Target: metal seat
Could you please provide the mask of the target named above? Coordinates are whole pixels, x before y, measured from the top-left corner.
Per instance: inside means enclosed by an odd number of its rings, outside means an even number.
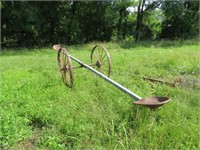
[[[161,106],[162,105],[170,101],[171,99],[167,97],[162,97],[150,96],[152,97],[143,98],[134,102],[134,104],[139,105],[145,106],[150,108],[153,109],[154,109]]]

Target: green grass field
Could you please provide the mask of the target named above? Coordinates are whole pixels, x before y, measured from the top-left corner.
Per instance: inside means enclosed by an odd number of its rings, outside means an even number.
[[[67,88],[62,82],[59,75],[57,65],[57,53],[53,51],[51,47],[43,49],[35,49],[31,50],[23,49],[18,51],[10,50],[2,51],[0,57],[0,149],[108,149],[199,149],[199,113],[200,109],[199,105],[200,73],[200,53],[198,44],[163,46],[155,46],[151,45],[130,47],[120,46],[113,43],[104,43],[110,54],[112,62],[112,73],[111,78],[142,97],[146,97],[154,95],[159,96],[166,96],[171,98],[170,102],[153,111],[145,107],[133,105],[133,99],[123,93],[111,85],[84,68],[80,69],[74,70],[74,88]],[[89,44],[85,45],[68,47],[70,54],[88,64],[90,61],[90,52],[94,44]],[[166,85],[143,80],[142,77],[148,77],[173,82],[178,77],[182,79],[183,83],[174,88]],[[72,65],[77,66],[74,60]]]

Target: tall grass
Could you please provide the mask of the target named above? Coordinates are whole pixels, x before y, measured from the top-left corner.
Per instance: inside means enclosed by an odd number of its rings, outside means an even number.
[[[5,51],[1,52],[0,61],[0,80],[1,84],[0,95],[0,149],[8,149],[12,148],[17,149],[85,149],[199,149],[199,91],[198,87],[188,86],[180,86],[173,88],[165,85],[148,82],[143,80],[142,77],[148,77],[165,80],[171,82],[177,77],[198,81],[200,70],[199,48],[197,44],[166,47],[143,47],[139,46],[126,49],[114,43],[103,43],[110,53],[113,69],[111,78],[143,97],[147,97],[152,95],[163,96],[167,96],[171,98],[171,102],[154,111],[144,107],[133,105],[132,99],[101,79],[95,76],[85,68],[74,70],[74,74],[75,84],[73,88],[69,88],[64,85],[59,77],[56,59],[56,53],[50,48],[29,51],[25,50],[17,51]],[[89,58],[90,51],[95,44],[89,44],[80,46],[72,46],[68,47],[69,53],[79,59],[86,63],[90,62]],[[73,62],[74,66],[79,65]]]

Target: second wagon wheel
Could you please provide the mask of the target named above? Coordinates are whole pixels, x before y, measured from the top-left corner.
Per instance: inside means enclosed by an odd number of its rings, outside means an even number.
[[[90,61],[91,65],[92,66],[97,70],[106,75],[109,77],[111,73],[111,61],[110,56],[108,52],[105,47],[98,45],[97,45],[92,49],[90,57],[91,63]]]
[[[62,78],[62,79],[67,86],[72,87],[73,83],[73,78],[72,65],[71,60],[67,51],[65,48],[61,48],[58,52],[58,58],[57,56],[58,62],[59,72]]]

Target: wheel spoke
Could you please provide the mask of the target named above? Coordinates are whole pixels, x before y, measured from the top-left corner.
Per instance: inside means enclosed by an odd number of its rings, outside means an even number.
[[[108,76],[110,75],[111,65],[111,64],[108,52],[107,51],[104,47],[100,46],[96,46],[92,49],[91,56],[91,64],[94,64],[93,68],[103,73],[108,75]]]
[[[99,47],[100,55],[100,61],[104,52],[102,47]]]
[[[95,55],[97,59],[97,61],[99,57],[98,52],[95,52]]]
[[[98,60],[102,59],[101,58],[101,51],[102,50],[98,49]]]
[[[101,58],[102,62],[107,54],[105,53],[103,57]]]
[[[58,53],[58,64],[59,70],[62,80],[66,85],[71,86],[72,86],[73,80],[72,68],[70,67],[72,66],[69,55],[68,54],[65,49],[59,52]]]
[[[110,61],[107,59],[106,60],[102,62],[102,63]]]

